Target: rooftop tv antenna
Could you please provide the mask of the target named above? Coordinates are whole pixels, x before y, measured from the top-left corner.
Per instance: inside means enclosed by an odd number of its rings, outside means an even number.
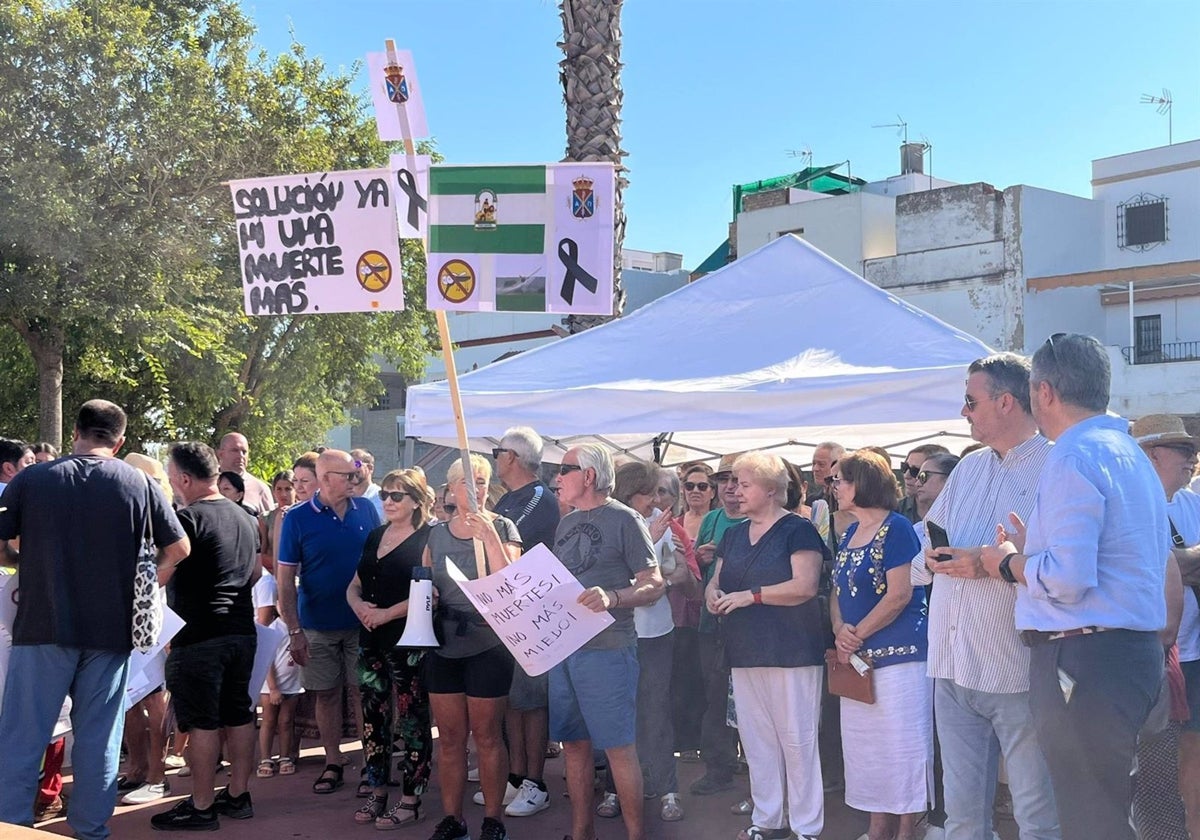
[[[806,169],[812,167],[813,153],[810,147],[805,146],[800,149],[789,149],[785,150],[786,156],[792,158],[800,158],[804,163]]]
[[[898,129],[897,136],[902,136],[904,144],[908,144],[907,128],[908,124],[901,116],[897,114],[898,123],[888,124],[880,124],[872,125],[872,128],[882,128],[889,127]]]
[[[1160,115],[1166,115],[1168,118],[1168,145],[1173,144],[1172,107],[1173,103],[1171,92],[1167,89],[1163,87],[1161,96],[1143,94],[1140,99],[1140,103],[1145,104],[1152,104],[1156,105],[1156,112]]]

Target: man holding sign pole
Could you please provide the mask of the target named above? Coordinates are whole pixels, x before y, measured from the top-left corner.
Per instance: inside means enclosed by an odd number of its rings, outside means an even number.
[[[615,622],[550,671],[550,738],[563,742],[572,815],[572,837],[584,840],[594,837],[592,814],[593,746],[605,750],[618,793],[629,840],[643,840],[643,782],[635,744],[635,727],[638,668],[633,608],[654,603],[666,591],[646,526],[631,509],[608,497],[614,486],[614,466],[606,449],[593,443],[570,448],[563,457],[558,480],[560,499],[574,508],[560,523],[555,537],[554,553],[585,588],[577,603],[596,612],[609,611]]]

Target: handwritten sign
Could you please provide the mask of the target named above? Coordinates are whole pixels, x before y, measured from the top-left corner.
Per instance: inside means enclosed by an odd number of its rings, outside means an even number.
[[[372,101],[375,109],[378,137],[384,141],[399,141],[429,137],[430,133],[427,125],[422,92],[411,51],[398,49],[366,54]]]
[[[266,315],[403,310],[404,302],[397,225],[397,201],[404,197],[394,176],[387,168],[281,176],[230,182],[242,268],[245,313],[252,315]]]
[[[531,677],[545,673],[572,654],[614,621],[607,612],[595,613],[576,604],[583,587],[544,545],[539,544],[504,569],[479,580],[470,580],[447,558],[447,570],[474,606],[509,649],[519,666]]]

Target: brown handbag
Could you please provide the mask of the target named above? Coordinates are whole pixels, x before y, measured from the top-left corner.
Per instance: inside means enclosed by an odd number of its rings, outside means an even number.
[[[875,698],[873,678],[873,669],[868,661],[866,671],[861,674],[853,665],[839,662],[836,650],[830,649],[825,651],[828,690],[831,694],[867,704],[875,704]]]

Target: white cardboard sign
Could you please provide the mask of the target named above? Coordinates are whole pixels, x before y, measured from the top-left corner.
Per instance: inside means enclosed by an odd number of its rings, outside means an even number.
[[[580,583],[544,545],[538,544],[512,564],[480,580],[470,580],[447,558],[448,573],[514,656],[517,664],[531,677],[545,673],[579,649],[615,621],[607,612],[594,612],[579,605],[576,600],[584,590]]]

